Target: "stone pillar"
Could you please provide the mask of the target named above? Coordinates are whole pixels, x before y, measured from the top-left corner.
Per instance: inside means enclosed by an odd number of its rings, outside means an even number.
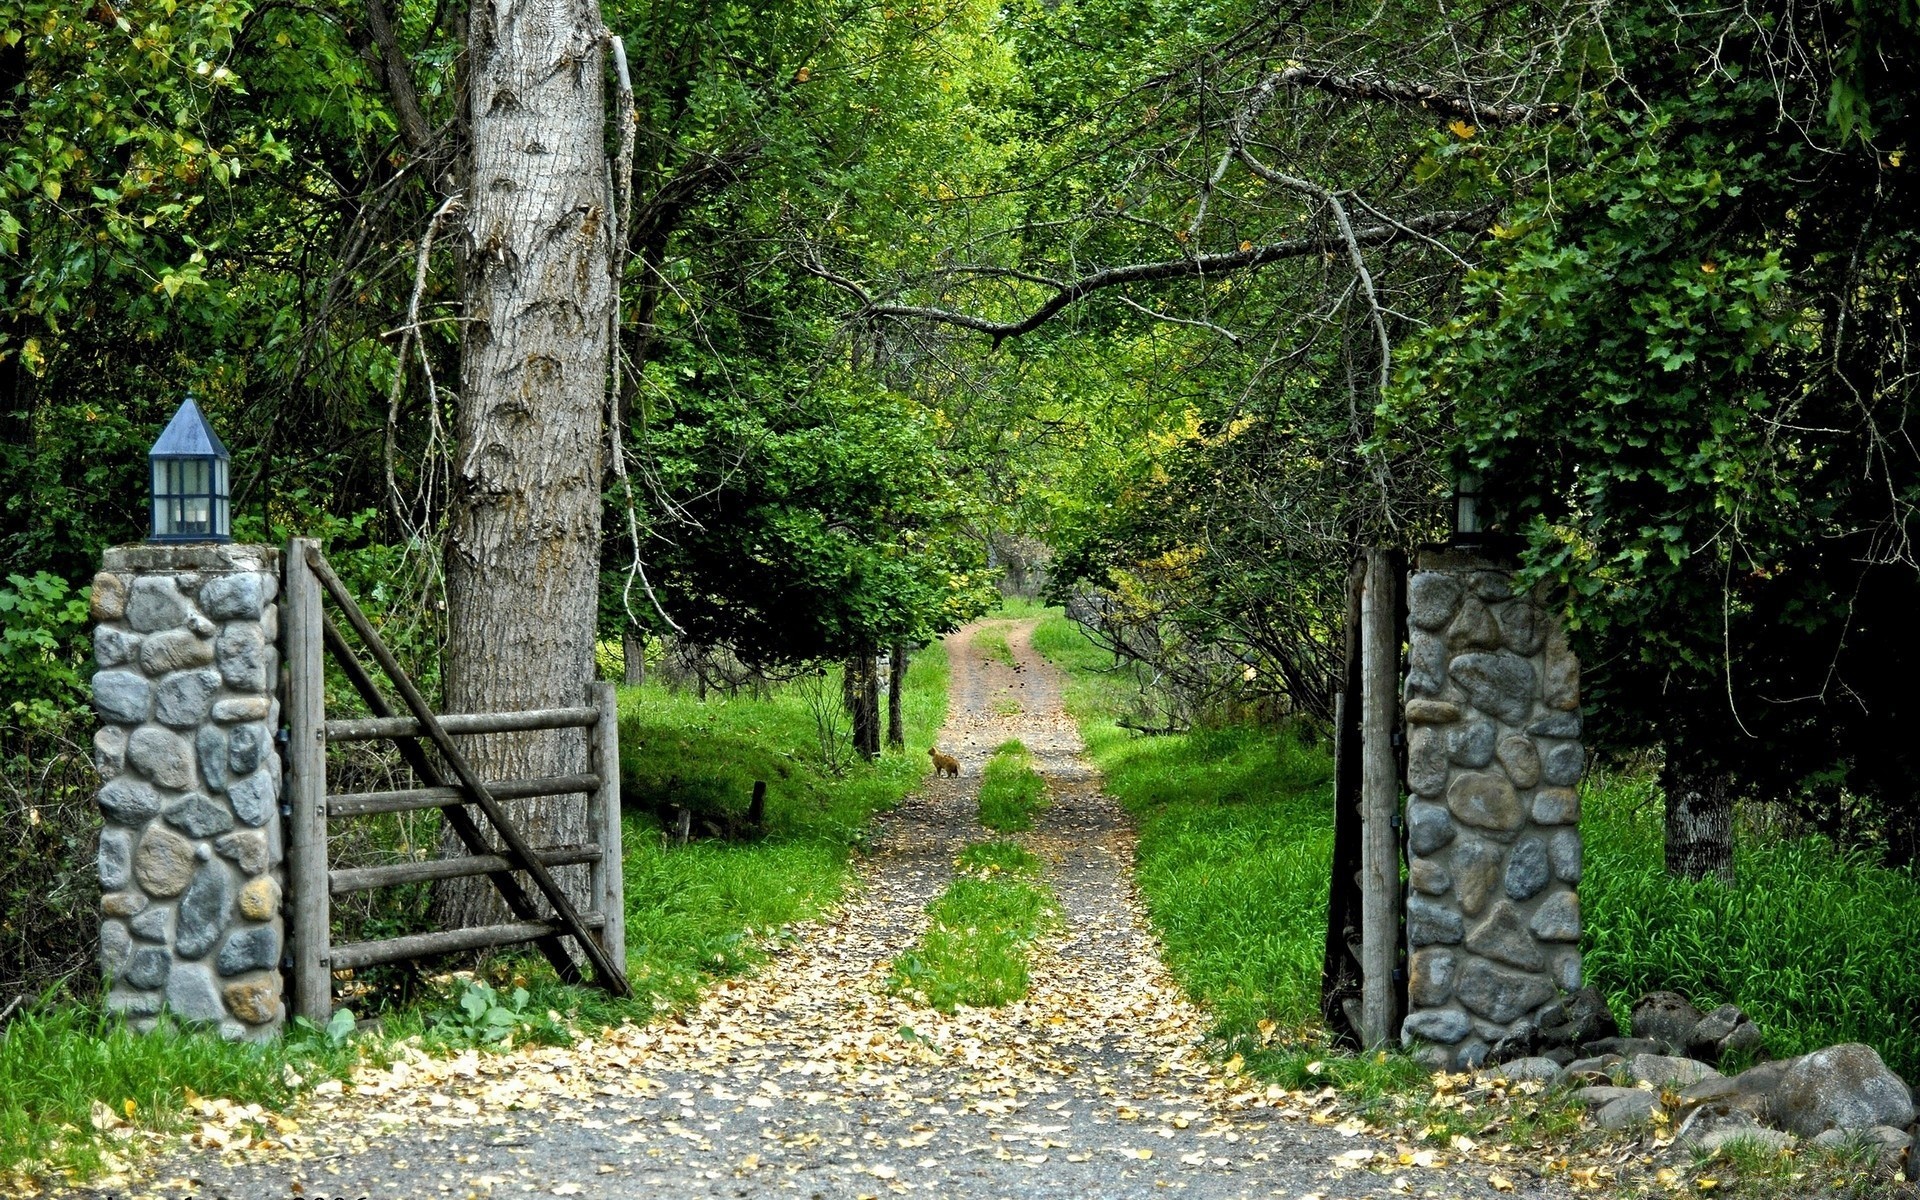
[[[103,913],[99,963],[109,982],[108,1008],[127,1015],[135,1028],[150,1029],[163,1006],[181,1021],[214,1026],[225,1038],[263,1038],[277,1033],[283,1021],[281,767],[273,736],[279,724],[277,627],[278,549],[232,544],[140,545],[109,548],[91,593],[96,661],[92,696],[102,724],[95,736],[95,761],[103,781],[97,798],[105,820],[98,851]]]
[[[1409,882],[1409,1013],[1402,1026],[1403,1043],[1425,1043],[1421,1057],[1436,1067],[1462,1069],[1531,1038],[1540,1009],[1581,984],[1579,881],[1583,865],[1577,787],[1583,771],[1578,668],[1559,620],[1533,596],[1515,596],[1508,571],[1454,550],[1422,553],[1409,582],[1409,656],[1406,685]]]

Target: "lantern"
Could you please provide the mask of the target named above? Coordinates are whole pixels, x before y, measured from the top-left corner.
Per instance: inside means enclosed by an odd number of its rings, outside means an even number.
[[[230,542],[229,453],[193,399],[189,394],[150,451],[151,511],[150,542]]]
[[[1463,465],[1456,469],[1454,477],[1453,514],[1451,543],[1462,548],[1471,548],[1483,545],[1488,538],[1481,509],[1483,482],[1479,471]]]

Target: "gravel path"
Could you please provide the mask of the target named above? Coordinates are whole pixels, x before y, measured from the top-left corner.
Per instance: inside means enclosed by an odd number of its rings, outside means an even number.
[[[716,985],[694,1011],[641,1028],[626,1027],[583,1045],[436,1060],[418,1055],[343,1089],[324,1087],[272,1150],[198,1150],[159,1161],[143,1195],[245,1198],[572,1195],[590,1197],[1052,1197],[1334,1198],[1495,1196],[1484,1167],[1364,1170],[1345,1165],[1374,1150],[1391,1163],[1398,1151],[1342,1124],[1325,1096],[1270,1090],[1209,1060],[1201,1043],[1209,1023],[1167,977],[1129,879],[1133,839],[1117,806],[1103,795],[1059,702],[1058,674],[1032,651],[1032,622],[1004,622],[1013,664],[984,653],[976,624],[950,637],[951,705],[940,746],[964,762],[960,779],[938,779],[878,823],[877,852],[862,862],[858,885],[833,917],[800,929],[755,976]],[[1054,801],[1025,843],[1043,857],[1067,918],[1062,932],[1037,952],[1030,996],[1007,1007],[945,1016],[886,994],[887,963],[916,938],[961,846],[982,837],[973,800],[981,764],[993,746],[1015,736],[1031,747]],[[1563,1194],[1510,1168],[1521,1196]]]

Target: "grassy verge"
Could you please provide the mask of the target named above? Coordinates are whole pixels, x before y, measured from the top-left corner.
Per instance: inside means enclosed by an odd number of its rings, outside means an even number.
[[[1007,1003],[1025,996],[1029,982],[1027,947],[1055,918],[1055,903],[1040,879],[1040,863],[1030,852],[1008,839],[971,844],[955,861],[960,873],[928,908],[931,924],[913,948],[893,962],[892,990],[947,1013],[959,1006],[988,1007]]]
[[[1022,832],[1031,829],[1035,816],[1049,804],[1044,779],[1032,768],[1030,751],[1018,740],[1009,740],[998,747],[983,767],[983,775],[978,797],[980,821],[987,828],[1000,833]]]

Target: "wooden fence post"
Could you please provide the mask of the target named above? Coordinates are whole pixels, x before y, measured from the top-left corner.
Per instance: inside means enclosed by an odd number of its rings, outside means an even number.
[[[332,1014],[330,947],[330,891],[327,870],[326,760],[321,590],[308,562],[308,550],[318,546],[312,539],[294,538],[285,557],[285,629],[287,749],[287,838],[294,1014],[325,1027]]]
[[[594,701],[601,714],[591,733],[591,767],[601,781],[590,799],[590,822],[600,849],[600,859],[591,867],[591,891],[594,905],[605,919],[599,934],[606,956],[624,972],[626,965],[618,729],[617,689],[610,683],[594,684]]]
[[[1399,839],[1396,823],[1401,791],[1392,734],[1398,723],[1399,649],[1397,627],[1398,578],[1389,552],[1377,548],[1368,550],[1361,619],[1362,685],[1361,740],[1362,796],[1362,871],[1363,1043],[1369,1049],[1384,1045],[1396,1035],[1398,1018],[1394,972],[1399,956],[1401,896]]]

